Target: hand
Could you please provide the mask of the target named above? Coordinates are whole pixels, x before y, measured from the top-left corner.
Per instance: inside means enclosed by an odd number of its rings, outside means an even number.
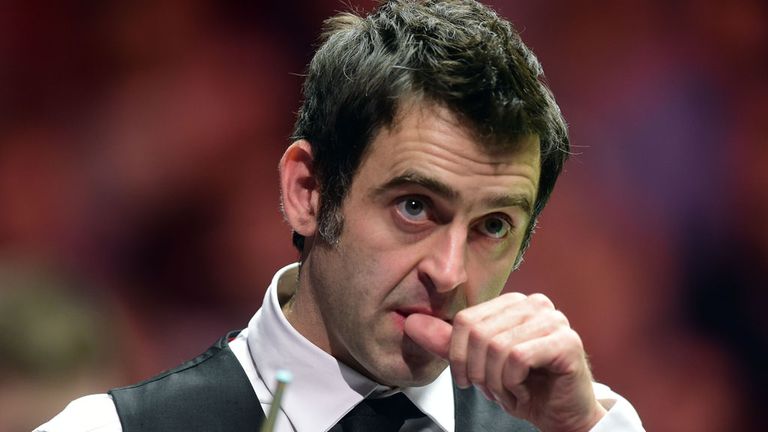
[[[511,293],[463,310],[454,317],[452,325],[431,315],[411,314],[405,321],[405,333],[423,348],[449,361],[454,381],[462,388],[474,385],[481,389],[488,399],[495,401],[509,414],[528,420],[543,431],[588,431],[607,411],[596,401],[592,388],[591,376],[581,340],[577,333],[571,328],[565,315],[558,311],[546,296],[539,294],[528,296],[518,293]]]

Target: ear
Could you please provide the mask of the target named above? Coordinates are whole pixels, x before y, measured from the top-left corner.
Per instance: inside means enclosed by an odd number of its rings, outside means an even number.
[[[319,207],[319,185],[314,175],[312,150],[309,142],[305,140],[299,140],[291,144],[282,156],[279,167],[280,177],[282,209],[286,219],[294,231],[306,237],[311,237],[315,235],[318,223],[317,218]]]

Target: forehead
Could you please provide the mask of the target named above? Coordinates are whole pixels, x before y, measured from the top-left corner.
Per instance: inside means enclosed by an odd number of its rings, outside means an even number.
[[[399,112],[392,127],[382,129],[373,139],[362,161],[358,175],[362,181],[398,175],[413,171],[469,187],[500,189],[511,187],[521,192],[529,192],[533,199],[537,189],[540,171],[540,159],[539,140],[535,135],[525,136],[507,144],[506,149],[490,151],[450,110],[433,104],[411,103]]]

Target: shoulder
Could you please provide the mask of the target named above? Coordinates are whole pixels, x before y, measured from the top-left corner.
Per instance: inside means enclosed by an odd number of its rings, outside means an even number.
[[[217,431],[241,430],[238,425],[255,425],[251,430],[256,430],[264,416],[262,410],[253,408],[260,406],[260,402],[240,362],[229,346],[228,341],[236,337],[236,333],[231,333],[220,340],[205,353],[177,367],[137,384],[110,390],[121,424],[126,431]]]
[[[121,424],[112,399],[108,394],[95,394],[82,397],[69,403],[65,409],[51,420],[35,429],[34,432],[57,432],[61,431],[72,432],[122,432]]]

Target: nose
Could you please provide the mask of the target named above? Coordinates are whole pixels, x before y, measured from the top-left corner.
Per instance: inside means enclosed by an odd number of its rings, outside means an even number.
[[[466,269],[467,249],[467,230],[460,227],[446,227],[445,231],[436,234],[435,241],[427,245],[428,248],[419,266],[420,276],[427,279],[438,292],[448,292],[467,282],[468,278]]]

